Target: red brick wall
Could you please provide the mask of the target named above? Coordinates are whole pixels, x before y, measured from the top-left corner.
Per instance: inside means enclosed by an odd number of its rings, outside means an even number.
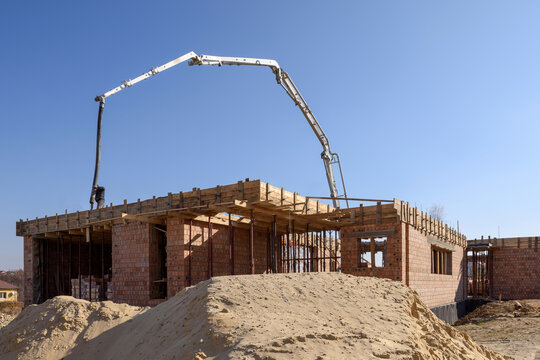
[[[34,283],[36,274],[34,269],[37,265],[36,260],[37,262],[36,256],[39,250],[39,245],[38,241],[31,236],[24,236],[24,288],[23,299],[25,306],[29,305],[34,303]]]
[[[402,223],[398,225],[359,225],[343,228],[341,232],[342,246],[342,272],[359,276],[376,276],[403,282],[419,293],[425,303],[430,307],[446,304],[464,299],[463,260],[464,248],[454,245],[455,251],[452,252],[452,275],[431,274],[431,245],[427,240],[427,236],[409,225]],[[387,242],[386,267],[358,268],[358,247],[356,238],[351,239],[346,236],[352,232],[357,232],[383,230],[394,229],[394,234],[388,237]],[[408,239],[407,236],[407,225],[408,227]]]
[[[404,244],[402,240],[402,230],[401,225],[359,225],[343,228],[341,232],[342,250],[341,248],[342,264],[342,272],[348,274],[360,276],[373,276],[391,279],[398,281],[403,281],[405,274],[403,254],[404,254]],[[373,267],[369,268],[365,267],[358,267],[359,254],[358,250],[358,239],[354,238],[347,238],[351,232],[378,231],[380,230],[394,230],[394,234],[388,236],[386,248],[386,263],[384,267]]]
[[[175,218],[167,218],[167,246],[167,293],[168,297],[171,297],[184,287],[186,274],[184,272],[184,246],[183,242],[185,237],[182,218],[175,217]]]
[[[458,245],[454,245],[454,250],[452,253],[452,275],[434,274],[431,273],[431,244],[427,242],[427,236],[409,225],[409,252],[408,256],[409,260],[408,264],[409,270],[409,286],[418,292],[424,302],[430,307],[442,305],[463,300],[465,299],[464,293],[463,262],[464,249]]]
[[[492,278],[492,296],[496,297],[500,294],[503,299],[521,299],[540,298],[540,252],[533,249],[522,249],[496,248],[491,250],[493,253],[491,270],[493,271]]]
[[[150,255],[150,224],[143,224],[134,223],[125,225],[114,225],[112,231],[112,262],[113,302],[126,303],[132,305],[147,305],[151,297],[151,290],[150,267],[149,259]]]
[[[167,249],[168,297],[172,296],[189,284],[188,279],[189,269],[191,265],[191,286],[209,278],[208,254],[209,238],[208,223],[192,221],[191,226],[192,247],[190,257],[189,248],[190,221],[179,218],[169,218],[167,222]],[[212,276],[231,275],[230,267],[228,226],[212,224]],[[250,257],[249,250],[249,229],[241,228],[234,228],[234,275],[251,273],[249,261]],[[254,231],[255,252],[255,273],[264,273],[267,267],[266,263],[267,239],[266,232]]]

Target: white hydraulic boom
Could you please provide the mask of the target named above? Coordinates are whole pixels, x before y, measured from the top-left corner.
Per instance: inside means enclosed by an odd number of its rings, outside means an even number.
[[[132,80],[125,81],[119,86],[95,98],[100,104],[98,115],[98,119],[96,153],[96,162],[90,202],[92,208],[97,198],[99,208],[104,204],[104,188],[97,185],[99,171],[100,157],[101,126],[103,110],[106,98],[141,81],[149,78],[165,70],[190,59],[189,65],[240,65],[263,66],[269,67],[276,77],[276,80],[300,109],[323,147],[323,152],[320,154],[324,164],[331,197],[335,208],[340,208],[339,198],[344,197],[348,206],[346,191],[340,161],[338,154],[331,151],[328,139],[312,112],[289,76],[279,65],[275,60],[267,59],[245,58],[213,56],[209,55],[198,55],[194,52],[190,52],[161,66],[154,68]],[[334,174],[333,167],[336,163],[338,164],[343,190],[343,195],[339,196]]]

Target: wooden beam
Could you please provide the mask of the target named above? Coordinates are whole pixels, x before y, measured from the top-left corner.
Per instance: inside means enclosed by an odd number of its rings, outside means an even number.
[[[161,225],[165,225],[166,221],[163,219],[150,217],[142,215],[138,215],[122,213],[121,218],[125,220],[129,220],[147,223]]]
[[[361,238],[382,237],[389,236],[393,234],[394,234],[394,230],[390,228],[390,230],[369,231],[361,232],[353,232],[348,234],[347,237],[350,238]]]

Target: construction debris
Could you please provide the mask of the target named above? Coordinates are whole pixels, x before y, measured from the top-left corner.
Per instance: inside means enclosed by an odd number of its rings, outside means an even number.
[[[215,277],[183,290],[174,297],[150,310],[105,302],[93,303],[68,297],[58,297],[43,304],[27,308],[18,319],[0,331],[0,356],[4,359],[66,358],[71,359],[225,359],[370,359],[377,358],[410,359],[458,358],[465,359],[510,359],[475,343],[467,336],[441,321],[426,307],[417,294],[401,283],[379,278],[358,277],[336,273],[303,273],[297,274],[248,275]]]

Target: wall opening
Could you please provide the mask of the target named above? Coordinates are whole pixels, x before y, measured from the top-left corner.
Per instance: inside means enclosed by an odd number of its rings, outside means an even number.
[[[150,248],[150,261],[151,299],[165,299],[167,296],[167,250],[166,252],[167,240],[166,232],[167,230],[166,225],[153,225],[152,230]]]
[[[386,256],[387,242],[387,237],[373,237],[369,238],[362,238],[358,239],[358,268],[381,268],[386,266],[387,260]]]
[[[480,251],[475,249],[475,250],[467,252],[467,292],[468,296],[476,297],[480,296],[484,297],[489,295],[489,289],[490,285],[489,280],[489,251]]]
[[[385,237],[381,238],[374,238],[375,244],[375,267],[385,267],[387,262],[386,255],[386,251],[387,239],[388,238]]]
[[[371,268],[372,266],[371,238],[367,238],[365,239],[358,239],[358,249],[359,253],[358,260],[358,267],[361,268]]]
[[[110,284],[112,275],[112,253],[111,232],[103,231],[90,231],[90,241],[86,241],[86,235],[61,235],[55,238],[39,238],[39,261],[34,272],[34,276],[39,279],[34,287],[34,302],[40,303],[59,295],[67,295],[91,301],[98,301],[111,300],[112,296]]]
[[[432,245],[431,252],[431,273],[435,274],[450,275],[452,274],[452,252],[449,250],[443,249],[433,246]]]

